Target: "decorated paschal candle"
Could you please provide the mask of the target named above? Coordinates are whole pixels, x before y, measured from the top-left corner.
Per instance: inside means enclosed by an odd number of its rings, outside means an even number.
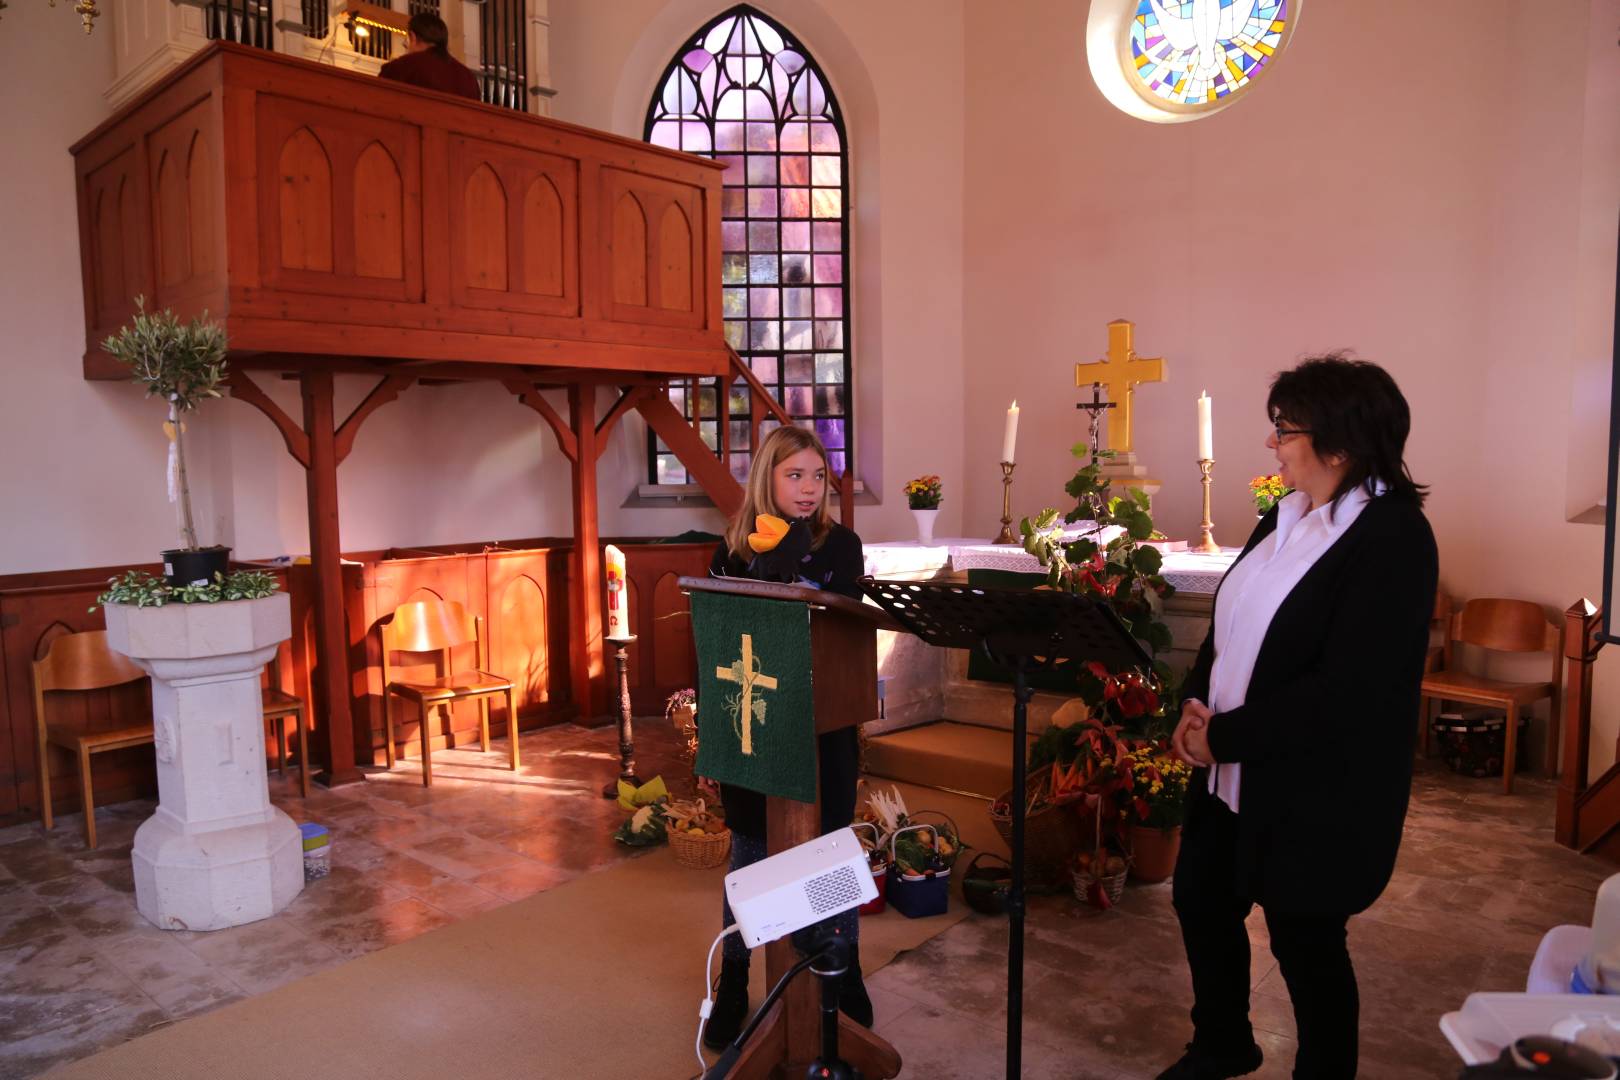
[[[628,611],[625,570],[625,558],[623,552],[613,545],[606,545],[604,556],[607,591],[607,624],[606,637],[611,638],[629,637]]]

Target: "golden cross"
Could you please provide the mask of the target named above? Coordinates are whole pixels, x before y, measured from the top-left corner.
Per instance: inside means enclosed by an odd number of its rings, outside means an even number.
[[[740,683],[741,689],[739,716],[741,723],[741,751],[744,756],[751,756],[753,751],[751,734],[752,722],[752,699],[754,688],[777,689],[778,683],[774,677],[765,676],[756,670],[751,635],[744,633],[741,637],[741,662],[716,668],[716,677],[723,681]]]
[[[1140,383],[1166,381],[1165,362],[1163,358],[1143,358],[1136,355],[1132,343],[1134,323],[1121,319],[1108,323],[1109,339],[1108,353],[1104,360],[1092,363],[1077,363],[1075,367],[1075,384],[1078,388],[1093,384],[1102,384],[1107,388],[1108,398],[1117,405],[1108,415],[1108,448],[1120,453],[1130,453],[1133,448],[1132,432],[1134,387]]]

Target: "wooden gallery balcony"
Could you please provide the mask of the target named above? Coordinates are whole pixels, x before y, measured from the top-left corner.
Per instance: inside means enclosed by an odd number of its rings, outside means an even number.
[[[251,367],[392,370],[472,363],[556,367],[613,373],[722,374],[728,364],[720,317],[720,165],[632,140],[221,42],[206,49],[73,147],[77,168],[89,379],[125,376],[98,344],[127,321],[136,295],[185,315],[206,309],[225,324],[236,363]]]
[[[99,346],[131,318],[135,296],[185,317],[207,311],[229,334],[232,394],[266,412],[307,472],[321,675],[316,689],[331,780],[356,779],[348,702],[336,473],[365,417],[422,379],[496,379],[549,424],[572,467],[575,559],[570,586],[574,699],[587,719],[605,706],[595,465],[607,435],[627,410],[637,409],[726,511],[739,503],[741,490],[659,389],[670,380],[722,376],[736,369],[721,330],[720,165],[636,141],[226,43],[216,43],[189,60],[74,146],[87,340],[84,377],[113,380],[127,375]],[[332,376],[338,372],[375,374],[376,386],[346,420],[333,415]],[[254,382],[255,371],[291,373],[301,381],[302,418],[289,417]],[[566,417],[541,391],[566,387]]]

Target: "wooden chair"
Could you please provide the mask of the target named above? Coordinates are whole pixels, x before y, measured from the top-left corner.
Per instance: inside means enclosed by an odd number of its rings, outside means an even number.
[[[80,692],[103,689],[144,679],[148,676],[128,658],[109,649],[104,629],[71,634],[55,640],[44,658],[32,662],[33,695],[38,748],[41,813],[44,828],[50,830],[54,824],[50,786],[49,746],[57,746],[76,756],[88,848],[97,847],[94,813],[91,760],[96,753],[153,743],[154,729],[152,722],[111,731],[83,732],[46,721],[45,694],[52,692]]]
[[[284,773],[288,762],[288,748],[285,727],[287,717],[293,717],[296,730],[301,795],[308,799],[310,766],[304,703],[300,698],[273,687],[261,687],[263,713],[266,721],[273,725],[278,765],[276,770],[279,775]]]
[[[1478,599],[1467,602],[1452,616],[1443,649],[1442,669],[1426,675],[1421,685],[1421,712],[1425,720],[1424,749],[1428,751],[1428,699],[1504,707],[1506,713],[1503,792],[1511,794],[1516,761],[1519,712],[1543,697],[1550,699],[1551,707],[1547,745],[1548,772],[1556,774],[1563,629],[1546,617],[1540,606],[1528,601],[1508,599]],[[1551,680],[1543,682],[1513,682],[1489,679],[1456,669],[1455,645],[1465,644],[1497,652],[1528,653],[1551,651]]]
[[[452,738],[450,704],[466,697],[477,700],[480,711],[482,751],[490,751],[489,696],[504,693],[507,706],[510,766],[515,772],[519,765],[518,718],[514,687],[508,679],[489,673],[482,618],[469,616],[459,603],[435,600],[404,603],[379,627],[382,640],[382,670],[384,686],[385,744],[387,767],[392,768],[396,760],[394,725],[390,700],[396,696],[415,702],[419,710],[424,787],[432,784],[430,710],[443,707],[445,737]],[[437,651],[439,676],[428,682],[391,680],[389,660],[393,652],[424,653]],[[455,673],[451,667],[453,649],[470,644],[476,647],[476,669]]]

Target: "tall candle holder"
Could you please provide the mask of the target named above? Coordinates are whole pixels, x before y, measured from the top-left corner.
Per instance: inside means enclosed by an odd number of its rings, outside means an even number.
[[[1001,530],[992,542],[994,544],[1016,544],[1020,542],[1018,537],[1012,532],[1012,521],[1010,505],[1010,492],[1015,462],[1004,461],[1000,463],[1003,473],[1003,503],[1001,520]]]
[[[1219,554],[1222,549],[1213,537],[1211,514],[1211,474],[1214,463],[1213,459],[1202,458],[1197,461],[1201,474],[1202,496],[1202,514],[1200,526],[1200,538],[1194,549],[1205,554]]]
[[[618,784],[623,781],[637,788],[642,784],[635,771],[634,742],[630,694],[627,672],[627,649],[636,639],[635,635],[627,635],[607,637],[607,643],[612,646],[616,678],[614,682],[616,693],[617,729],[620,764],[618,777],[607,783],[602,790],[603,798],[617,798]]]

